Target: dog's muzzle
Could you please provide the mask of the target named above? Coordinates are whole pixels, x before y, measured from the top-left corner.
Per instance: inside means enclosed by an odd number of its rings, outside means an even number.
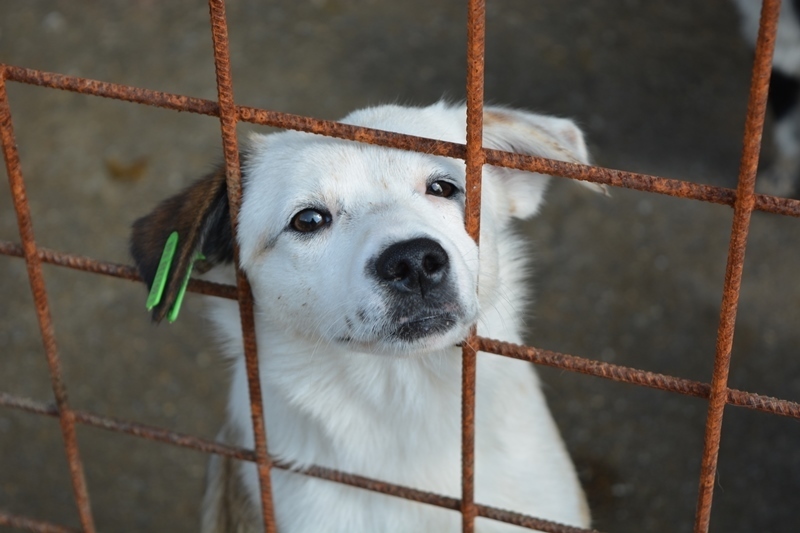
[[[429,238],[416,238],[391,244],[375,259],[373,275],[384,289],[391,311],[392,329],[390,335],[398,340],[411,341],[449,330],[457,323],[461,308],[451,279],[449,258],[447,253],[439,243]]]

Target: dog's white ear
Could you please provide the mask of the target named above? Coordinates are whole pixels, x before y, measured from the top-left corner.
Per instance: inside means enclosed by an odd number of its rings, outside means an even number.
[[[149,288],[152,286],[166,241],[172,232],[178,232],[177,250],[172,261],[162,299],[153,311],[153,321],[160,322],[173,304],[186,273],[198,251],[206,258],[195,263],[195,268],[203,273],[217,264],[233,261],[233,242],[226,186],[225,169],[221,167],[211,174],[193,184],[182,192],[161,202],[151,213],[139,219],[133,224],[130,245],[130,250],[140,274]]]
[[[589,164],[589,157],[583,134],[576,124],[571,120],[540,115],[512,109],[489,107],[484,110],[483,143],[484,147],[575,163]],[[497,168],[496,171],[508,192],[510,214],[517,218],[527,218],[536,214],[541,204],[549,177],[528,172]],[[608,194],[605,186],[589,182],[578,181],[583,185],[597,192]]]

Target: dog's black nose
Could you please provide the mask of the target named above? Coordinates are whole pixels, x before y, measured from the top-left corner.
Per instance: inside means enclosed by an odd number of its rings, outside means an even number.
[[[423,298],[432,290],[446,280],[449,269],[449,259],[447,254],[440,244],[429,238],[418,238],[396,243],[384,250],[376,260],[375,267],[378,278],[399,292],[412,293],[419,293]]]

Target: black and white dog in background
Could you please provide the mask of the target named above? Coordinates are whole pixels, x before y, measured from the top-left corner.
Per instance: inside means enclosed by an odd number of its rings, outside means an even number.
[[[800,178],[800,90],[800,0],[783,0],[781,9],[770,86],[769,99],[774,121],[773,136],[777,154],[775,159],[769,168],[762,172],[758,181],[759,192],[781,196],[797,195]],[[762,2],[758,0],[734,0],[742,16],[742,32],[751,45],[755,45]]]

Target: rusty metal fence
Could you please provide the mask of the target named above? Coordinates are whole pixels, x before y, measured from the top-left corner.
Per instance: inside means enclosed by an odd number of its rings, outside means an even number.
[[[780,0],[764,0],[753,68],[737,190],[592,166],[563,162],[482,148],[482,122],[485,18],[485,0],[468,0],[467,143],[463,145],[236,105],[233,98],[224,0],[208,0],[219,98],[214,101],[0,64],[0,139],[18,222],[21,244],[0,240],[0,253],[25,258],[56,404],[52,406],[0,391],[0,405],[59,419],[81,528],[68,527],[0,511],[0,524],[40,532],[96,532],[76,434],[76,424],[83,424],[255,463],[258,467],[265,532],[276,532],[270,480],[271,469],[290,469],[269,457],[263,416],[251,292],[246,278],[239,270],[235,287],[192,279],[190,291],[238,300],[241,313],[255,443],[254,449],[243,449],[164,429],[75,410],[69,405],[41,265],[46,263],[140,282],[135,268],[42,248],[36,245],[6,89],[9,81],[218,117],[221,125],[232,221],[235,229],[241,193],[236,125],[238,121],[314,133],[348,140],[463,159],[467,167],[466,229],[477,242],[480,224],[481,169],[484,164],[493,165],[731,206],[734,212],[718,330],[713,376],[709,384],[481,337],[474,331],[463,344],[462,387],[462,491],[460,500],[321,467],[306,469],[298,473],[461,512],[464,533],[472,532],[477,515],[545,532],[559,533],[591,531],[481,505],[474,501],[474,421],[476,354],[481,351],[627,383],[708,399],[708,408],[694,529],[695,533],[708,532],[724,408],[727,404],[800,419],[800,403],[728,388],[729,367],[746,244],[752,211],[756,210],[800,218],[800,201],[755,194],[755,183],[780,4]]]

